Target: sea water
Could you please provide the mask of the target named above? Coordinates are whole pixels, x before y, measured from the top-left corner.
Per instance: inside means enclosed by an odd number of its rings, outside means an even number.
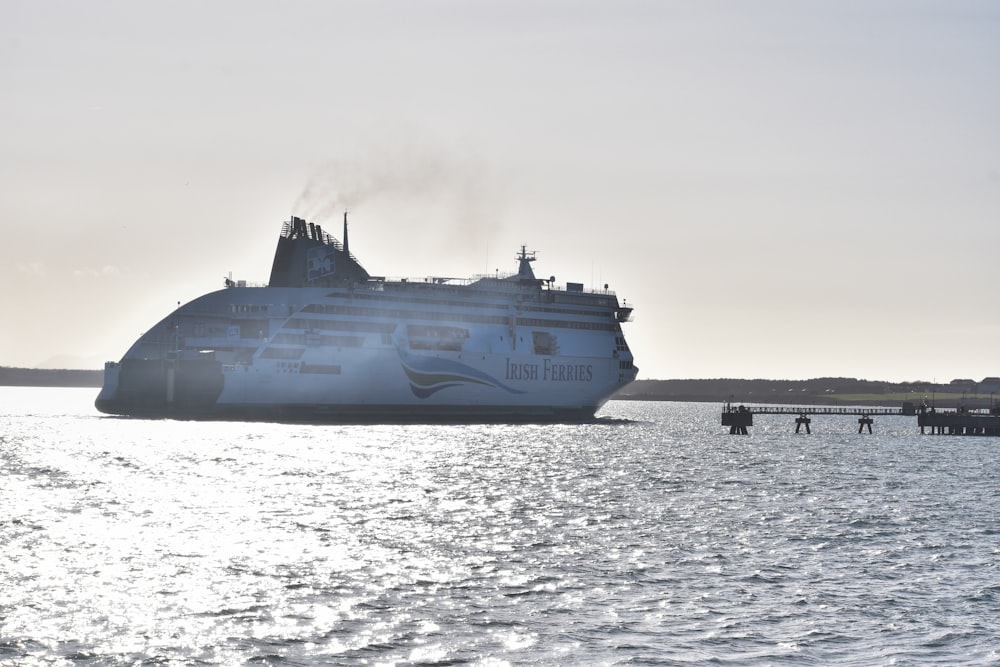
[[[749,436],[732,436],[720,424],[721,405],[611,401],[595,423],[576,425],[346,426],[128,419],[101,415],[91,407],[97,390],[0,388],[0,665],[792,665],[995,664],[1000,662],[1000,438],[921,436],[913,417],[876,418],[873,434],[860,434],[850,417],[815,417],[811,434],[795,434],[792,416],[758,417]]]

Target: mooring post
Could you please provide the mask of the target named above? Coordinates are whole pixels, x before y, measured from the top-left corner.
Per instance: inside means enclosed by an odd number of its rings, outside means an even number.
[[[806,430],[807,435],[811,433],[810,428],[811,419],[802,414],[796,420],[796,427],[795,432],[798,433],[800,432],[800,427],[804,425]]]
[[[867,425],[868,431],[869,433],[873,433],[872,428],[873,419],[866,415],[865,415],[858,419],[859,427],[858,433],[862,433],[865,425]]]

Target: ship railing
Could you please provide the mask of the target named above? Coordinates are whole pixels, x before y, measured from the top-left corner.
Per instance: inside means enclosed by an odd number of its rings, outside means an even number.
[[[382,285],[404,284],[410,286],[434,285],[455,286],[488,285],[490,289],[505,290],[516,292],[525,289],[525,285],[518,281],[509,279],[518,277],[517,273],[507,274],[500,273],[496,274],[477,274],[470,278],[428,277],[382,277],[377,281],[380,286],[375,288],[371,281],[368,285],[379,290]],[[615,296],[615,291],[610,289],[578,288],[570,290],[564,285],[559,285],[546,280],[541,282],[542,288],[548,291],[606,296]]]
[[[268,284],[264,282],[242,280],[234,280],[227,278],[225,284],[226,288],[263,288],[268,287]]]
[[[495,282],[503,287],[507,287],[513,290],[520,289],[521,283],[509,279],[518,277],[519,273],[508,273],[499,272],[492,274],[476,274],[465,282],[472,283],[483,281],[491,281]],[[543,289],[560,292],[565,292],[589,294],[607,296],[614,296],[616,291],[606,288],[583,288],[570,290],[566,284],[559,284],[549,280],[545,279],[541,281]]]
[[[410,276],[402,277],[384,277],[379,279],[389,283],[428,284],[438,284],[464,286],[482,282],[497,283],[501,286],[514,290],[519,289],[522,285],[518,282],[510,279],[518,277],[518,273],[503,273],[499,272],[491,274],[475,274],[468,278],[433,276],[414,277]]]
[[[398,277],[372,276],[367,283],[355,283],[356,288],[367,287],[371,289],[381,290],[384,284],[432,285],[467,286],[479,283],[487,283],[491,288],[515,291],[523,290],[523,286],[520,282],[510,279],[518,277],[518,273],[496,273],[492,274],[476,274],[469,278],[460,278],[433,276],[417,277]],[[547,280],[542,280],[541,285],[543,289],[556,292],[563,292],[610,296],[616,296],[615,290],[604,288],[582,288],[568,289],[567,285],[554,283]],[[230,287],[261,288],[269,287],[268,283],[241,280]],[[213,306],[205,311],[215,310]]]

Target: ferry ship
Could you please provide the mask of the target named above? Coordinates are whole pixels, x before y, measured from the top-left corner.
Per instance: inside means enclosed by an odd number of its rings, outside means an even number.
[[[138,339],[118,362],[107,362],[96,408],[107,414],[155,417],[337,422],[442,422],[577,421],[590,419],[614,393],[635,379],[638,372],[621,328],[633,310],[607,289],[587,290],[580,282],[556,286],[555,278],[537,279],[532,268],[536,253],[520,248],[517,273],[461,279],[439,278],[390,280],[369,274],[349,250],[346,212],[342,244],[319,226],[296,216],[283,224],[266,288],[226,279],[224,287],[179,307]]]

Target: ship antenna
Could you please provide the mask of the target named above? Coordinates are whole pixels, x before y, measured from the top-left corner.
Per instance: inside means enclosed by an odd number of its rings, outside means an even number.
[[[348,222],[347,220],[348,212],[345,208],[344,214],[343,229],[343,250],[345,254],[349,255],[348,228]]]

